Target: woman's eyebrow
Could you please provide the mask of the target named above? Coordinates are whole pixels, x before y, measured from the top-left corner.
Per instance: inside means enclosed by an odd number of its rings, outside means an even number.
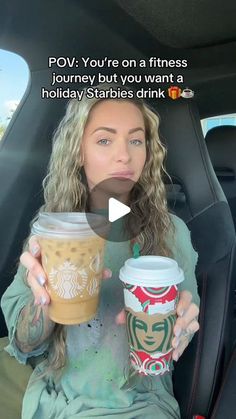
[[[131,134],[137,131],[141,131],[140,130],[144,132],[144,129],[141,127],[136,127],[138,128],[134,128],[130,130],[129,129],[129,134]]]
[[[104,127],[103,126],[96,128],[92,133],[92,134],[96,132],[97,131],[101,130],[105,130],[112,133],[116,133],[117,131],[114,129],[108,127]]]
[[[101,126],[103,127],[99,127],[95,129],[92,133],[92,134],[99,130],[105,130],[109,132],[114,133],[114,134],[118,132],[115,129],[107,127]],[[134,128],[128,131],[130,132],[127,133],[131,134],[135,132],[140,131],[140,130],[144,132],[144,129],[141,127],[136,127],[138,128]]]

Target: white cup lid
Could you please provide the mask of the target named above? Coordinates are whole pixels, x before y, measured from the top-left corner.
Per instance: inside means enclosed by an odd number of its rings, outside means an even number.
[[[175,260],[167,257],[161,256],[147,255],[149,256],[141,256],[137,258],[131,258],[126,261],[124,265],[120,270],[119,276],[120,280],[131,285],[136,285],[152,287],[169,286],[177,284],[184,280],[184,275],[182,269],[180,268]]]

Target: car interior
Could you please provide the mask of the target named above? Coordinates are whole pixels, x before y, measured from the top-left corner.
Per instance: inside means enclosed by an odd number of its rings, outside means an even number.
[[[201,300],[200,313],[200,329],[175,367],[174,376],[174,392],[180,406],[182,419],[191,419],[198,414],[206,418],[231,419],[236,418],[236,351],[235,347],[236,329],[236,272],[235,249],[236,203],[236,127],[224,125],[210,129],[204,137],[200,120],[213,116],[236,113],[236,104],[234,88],[236,81],[236,31],[235,27],[236,5],[233,0],[223,2],[183,0],[177,2],[154,0],[83,0],[31,1],[3,0],[1,4],[0,23],[0,48],[20,55],[29,66],[30,77],[27,89],[8,126],[0,145],[0,176],[1,180],[0,197],[0,297],[11,282],[15,274],[23,242],[28,235],[30,222],[43,202],[42,181],[46,173],[52,145],[52,134],[65,111],[67,98],[41,98],[42,87],[51,90],[52,72],[69,75],[97,75],[101,69],[98,65],[91,67],[70,67],[70,60],[63,67],[49,66],[49,57],[89,57],[95,60],[107,58],[120,61],[117,67],[104,66],[102,74],[133,75],[147,74],[163,76],[172,73],[175,81],[182,74],[182,82],[174,83],[162,76],[162,83],[141,80],[141,84],[135,82],[131,85],[137,89],[143,88],[147,93],[145,99],[160,116],[160,136],[167,149],[166,169],[172,180],[165,179],[169,210],[184,220],[190,230],[193,244],[199,255],[196,273]],[[152,57],[163,60],[162,66],[151,67],[129,66],[125,68],[119,64],[124,60],[147,61]],[[175,99],[167,94],[169,87],[174,86],[194,92],[194,97],[183,96]],[[0,336],[7,336],[7,331],[3,315],[0,312]],[[150,92],[159,88],[165,92],[165,98],[152,97]],[[71,81],[69,89],[82,89],[86,84]],[[62,82],[59,87],[67,89],[69,84]]]

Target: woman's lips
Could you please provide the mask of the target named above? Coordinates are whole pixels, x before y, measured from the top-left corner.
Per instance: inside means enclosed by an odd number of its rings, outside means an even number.
[[[112,177],[123,178],[129,178],[133,176],[135,174],[132,172],[118,172],[116,173],[112,173],[111,175]]]

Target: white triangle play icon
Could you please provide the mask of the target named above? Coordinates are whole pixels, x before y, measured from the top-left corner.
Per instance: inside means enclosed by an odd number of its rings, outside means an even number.
[[[109,198],[109,221],[112,222],[113,222],[129,213],[131,211],[129,207],[114,198]]]

